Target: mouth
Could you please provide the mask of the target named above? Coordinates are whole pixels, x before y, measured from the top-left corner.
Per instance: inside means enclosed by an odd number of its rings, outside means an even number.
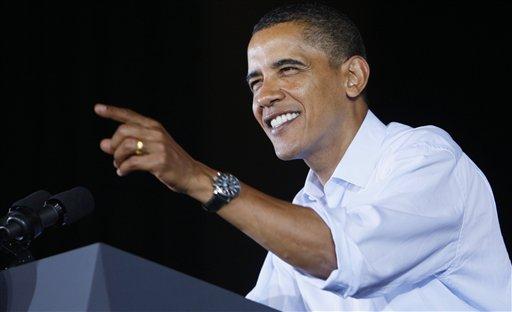
[[[292,111],[288,112],[285,112],[272,115],[266,118],[265,119],[264,121],[267,126],[273,130],[276,130],[285,126],[290,123],[294,120],[300,115],[300,111]]]

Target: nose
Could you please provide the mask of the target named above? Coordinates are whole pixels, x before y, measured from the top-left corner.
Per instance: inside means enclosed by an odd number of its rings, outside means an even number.
[[[284,92],[280,89],[278,84],[271,80],[267,80],[263,82],[263,83],[257,94],[255,99],[259,106],[264,107],[273,105],[277,101],[283,100],[285,96]]]

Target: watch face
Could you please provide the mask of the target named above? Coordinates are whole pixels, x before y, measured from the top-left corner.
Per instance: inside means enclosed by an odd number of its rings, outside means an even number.
[[[221,173],[216,177],[215,184],[215,192],[220,195],[224,196],[230,199],[234,198],[239,195],[240,189],[240,184],[237,178],[230,174],[225,173]]]

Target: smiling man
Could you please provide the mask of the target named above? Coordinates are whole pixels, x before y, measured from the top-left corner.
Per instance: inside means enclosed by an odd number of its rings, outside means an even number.
[[[195,160],[180,147],[158,122],[126,109],[98,104],[95,109],[99,115],[122,123],[112,138],[102,140],[100,149],[114,156],[114,164],[120,177],[136,169],[151,172],[173,191],[182,192],[200,201],[205,209],[217,213],[269,251],[255,287],[246,297],[281,310],[473,310],[510,310],[511,265],[500,231],[492,192],[483,174],[446,132],[434,126],[414,128],[398,123],[383,124],[367,107],[364,92],[370,73],[361,36],[352,21],[327,6],[308,4],[282,7],[265,15],[255,27],[248,48],[248,82],[253,94],[253,114],[274,146],[276,155],[282,160],[303,159],[310,169],[304,187],[291,203],[266,195],[241,182],[231,174],[218,172]]]
[[[303,23],[281,22],[271,27],[265,24],[258,25],[248,48],[249,73],[247,79],[254,96],[253,103],[253,111],[256,118],[272,142],[277,156],[282,160],[303,159],[323,183],[327,182],[345,151],[354,137],[367,112],[367,108],[364,97],[360,96],[366,85],[369,75],[369,68],[363,56],[364,47],[360,46],[356,51],[344,52],[347,56],[336,59],[304,38],[305,27]]]

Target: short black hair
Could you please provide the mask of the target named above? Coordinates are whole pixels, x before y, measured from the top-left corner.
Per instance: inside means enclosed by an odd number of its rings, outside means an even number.
[[[321,49],[329,55],[331,64],[338,65],[347,59],[355,55],[358,55],[366,59],[366,52],[362,37],[358,29],[352,21],[344,14],[331,7],[324,4],[314,2],[310,3],[298,3],[285,5],[277,8],[264,15],[253,28],[253,35],[259,31],[281,23],[289,22],[293,22],[304,25],[304,39],[313,46]]]

